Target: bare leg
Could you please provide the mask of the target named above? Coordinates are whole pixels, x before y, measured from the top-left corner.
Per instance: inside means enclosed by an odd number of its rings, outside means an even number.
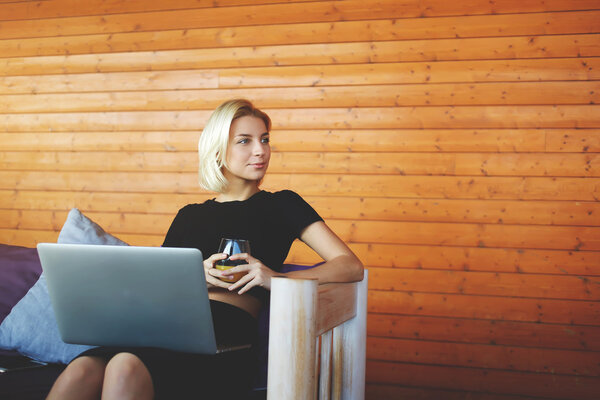
[[[106,362],[100,358],[84,356],[76,359],[71,362],[56,380],[46,400],[94,399],[95,400],[99,398],[101,392]]]
[[[149,371],[140,359],[136,356],[130,353],[119,353],[112,358],[108,363],[106,367],[102,392],[102,399],[147,399],[151,400],[154,396],[154,392],[153,383]]]

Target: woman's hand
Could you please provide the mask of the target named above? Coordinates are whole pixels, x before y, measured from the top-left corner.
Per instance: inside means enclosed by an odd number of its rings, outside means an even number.
[[[254,287],[259,286],[264,288],[270,291],[271,285],[271,277],[282,276],[266,266],[259,260],[246,253],[234,254],[228,259],[233,260],[243,260],[247,263],[229,269],[225,275],[232,275],[236,273],[240,273],[247,272],[239,280],[228,287],[228,290],[233,291],[241,288],[238,292],[238,294],[242,294]]]
[[[229,256],[225,253],[217,253],[212,255],[208,258],[203,261],[203,264],[205,271],[206,280],[209,285],[215,286],[227,289],[232,285],[222,280],[217,277],[222,277],[229,276],[229,273],[226,274],[219,270],[215,269],[215,263],[220,260],[226,259]]]

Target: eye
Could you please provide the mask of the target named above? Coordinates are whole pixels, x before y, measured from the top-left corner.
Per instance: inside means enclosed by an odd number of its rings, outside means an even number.
[[[249,140],[245,138],[243,139],[241,139],[236,143],[240,144],[244,144],[248,143]]]
[[[265,143],[270,143],[270,138],[268,137],[263,137],[261,140],[261,142],[267,144]]]

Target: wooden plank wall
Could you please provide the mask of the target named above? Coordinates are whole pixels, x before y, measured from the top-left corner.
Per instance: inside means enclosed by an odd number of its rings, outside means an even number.
[[[159,245],[177,209],[211,196],[196,187],[196,140],[211,110],[228,97],[248,97],[271,114],[274,120],[272,165],[264,189],[291,188],[304,195],[370,268],[367,391],[368,399],[600,399],[600,105],[600,1],[596,0],[433,0],[327,1],[273,0],[172,0],[167,2],[90,0],[1,1],[0,13],[0,242],[30,246],[43,241],[55,241],[69,209],[76,206],[109,231],[134,245]],[[289,261],[308,264],[316,258],[303,246],[294,246]]]

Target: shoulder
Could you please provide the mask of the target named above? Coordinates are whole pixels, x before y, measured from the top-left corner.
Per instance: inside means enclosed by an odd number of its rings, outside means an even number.
[[[192,215],[196,214],[201,213],[210,208],[213,201],[212,200],[208,200],[203,203],[195,203],[186,205],[183,207],[178,211],[178,215]]]
[[[271,197],[273,199],[283,201],[303,201],[302,197],[295,192],[290,190],[284,190],[272,193],[267,192]]]
[[[284,210],[285,214],[300,212],[305,213],[303,214],[309,213],[311,214],[316,213],[310,204],[305,200],[301,196],[295,192],[291,190],[283,190],[274,193],[270,193],[272,199],[271,204],[275,207],[279,209]]]

